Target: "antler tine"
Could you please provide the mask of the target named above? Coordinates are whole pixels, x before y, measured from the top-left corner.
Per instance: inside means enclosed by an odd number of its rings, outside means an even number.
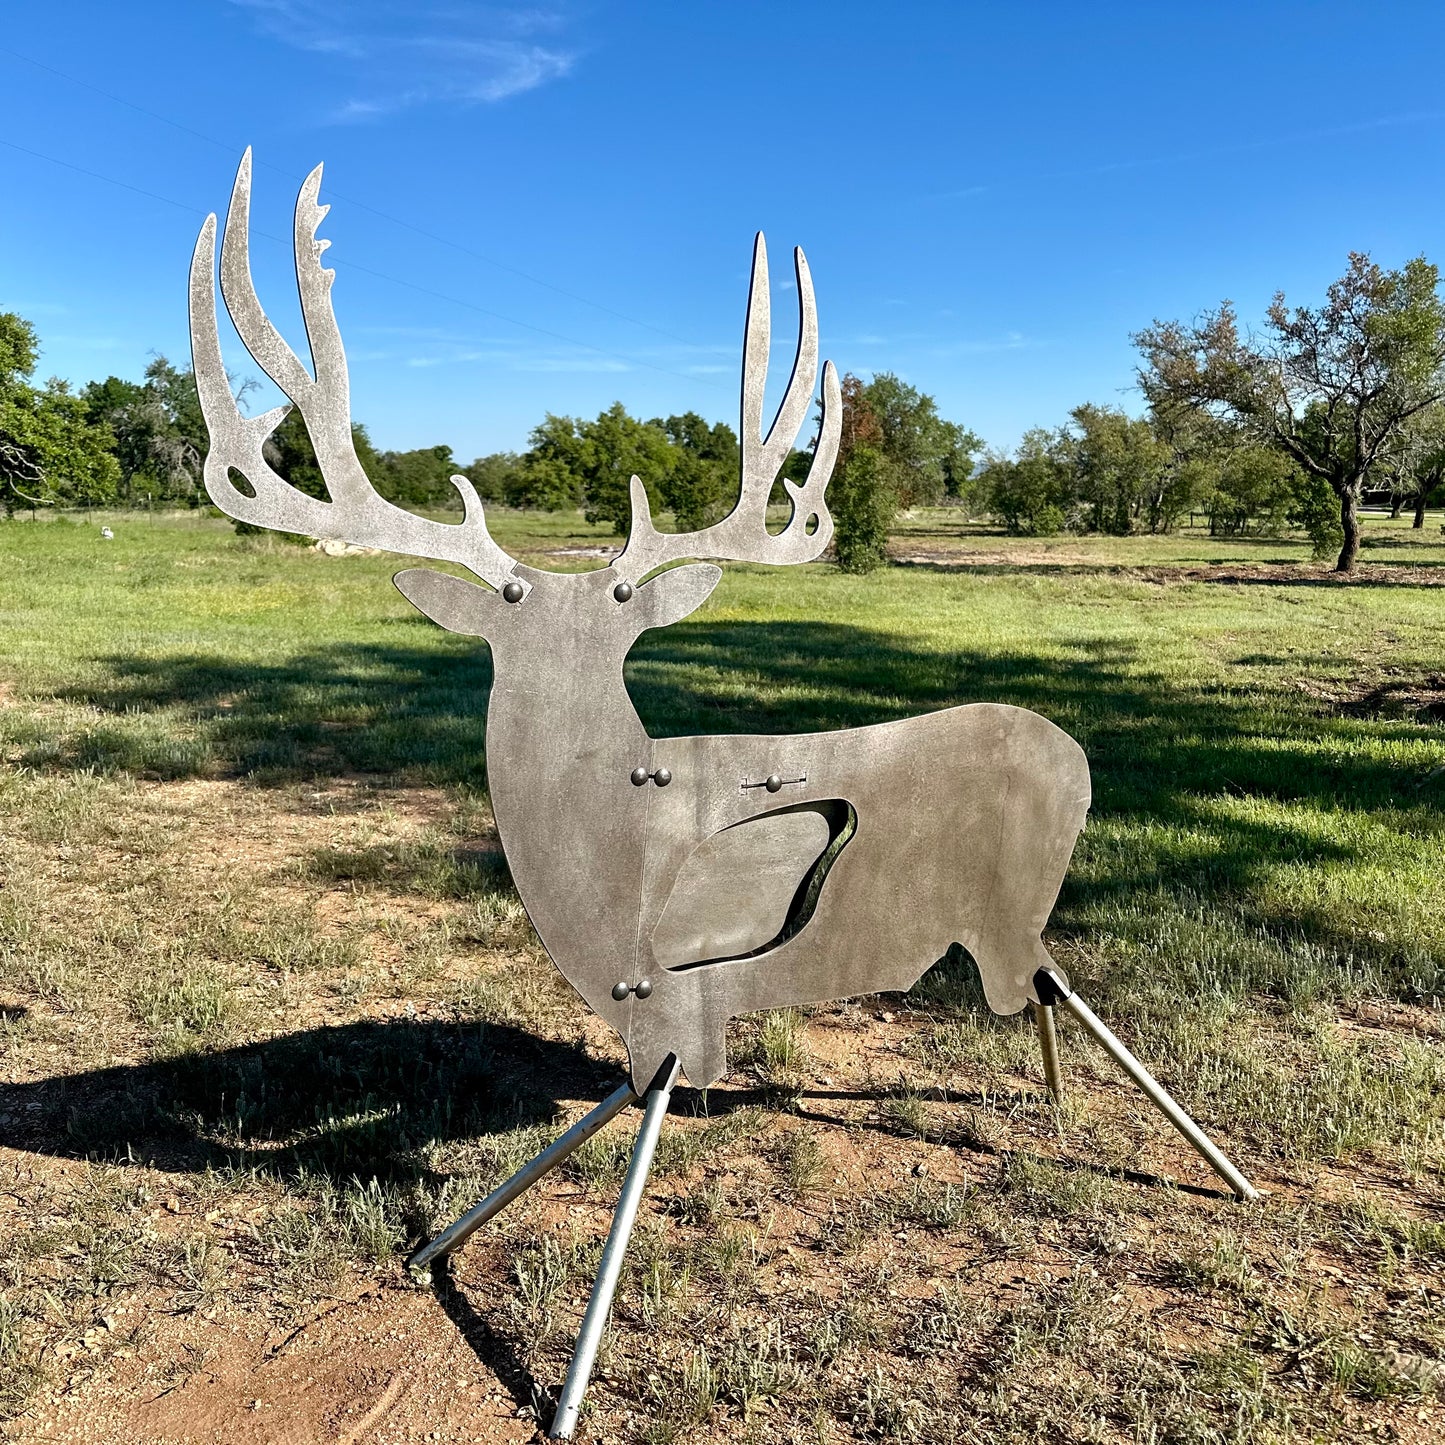
[[[766,379],[770,361],[771,341],[771,314],[770,283],[765,235],[759,231],[755,237],[746,316],[741,381],[741,416],[740,439],[742,455],[742,488],[747,491],[750,465],[762,440],[762,420]]]
[[[770,295],[765,238],[759,232],[755,241],[744,344],[741,409],[741,481],[737,505],[727,517],[707,529],[687,534],[659,533],[653,525],[645,489],[638,478],[631,479],[632,527],[625,550],[612,566],[636,576],[667,561],[685,557],[710,557],[781,564],[811,561],[824,552],[834,532],[823,497],[837,455],[842,412],[838,379],[831,362],[824,364],[823,404],[818,441],[805,483],[783,482],[794,509],[788,525],[777,535],[766,531],[766,510],[771,490],[807,416],[818,375],[818,340],[816,307],[810,271],[801,247],[793,252],[799,304],[799,339],[789,383],[766,437],[762,435],[763,400],[771,341]]]
[[[329,208],[317,203],[322,171],[319,165],[307,178],[299,193],[293,229],[297,278],[315,373],[310,373],[262,310],[249,268],[250,149],[238,169],[222,241],[221,291],[237,331],[252,356],[291,402],[252,418],[240,414],[226,376],[219,339],[215,290],[215,214],[208,217],[198,238],[191,269],[190,302],[193,356],[199,397],[211,439],[204,475],[207,492],[220,510],[252,525],[356,543],[461,564],[495,587],[512,578],[515,562],[489,537],[480,501],[467,477],[452,476],[465,507],[461,524],[438,523],[393,505],[376,492],[357,458],[351,430],[348,371],[329,293],[336,273],[321,267],[319,258],[329,243],[314,234]],[[297,490],[273,469],[264,456],[264,443],[293,406],[302,414],[331,500],[316,499]],[[231,472],[239,473],[251,487],[249,495],[234,483]]]
[[[760,417],[770,355],[770,308],[766,248],[761,232],[755,246],[754,293],[750,294],[744,376],[743,473],[743,487],[763,485],[770,494],[773,482],[789,454],[805,420],[813,395],[818,373],[818,334],[815,299],[809,268],[801,248],[794,248],[794,265],[799,305],[799,339],[793,367],[785,394],[766,437],[760,437]],[[756,363],[753,342],[755,313],[761,364]],[[749,392],[755,399],[749,408]]]

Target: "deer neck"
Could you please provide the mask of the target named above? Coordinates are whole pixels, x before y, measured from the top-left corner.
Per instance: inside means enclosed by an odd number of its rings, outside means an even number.
[[[535,654],[525,667],[508,668],[503,657],[494,657],[494,677],[487,712],[486,739],[489,788],[497,814],[519,808],[564,806],[584,812],[599,780],[624,777],[646,760],[651,744],[623,681],[621,660],[557,656],[539,662]]]

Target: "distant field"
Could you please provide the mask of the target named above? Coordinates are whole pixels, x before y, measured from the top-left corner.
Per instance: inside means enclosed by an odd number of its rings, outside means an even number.
[[[1061,1120],[1046,1100],[1027,1023],[982,1013],[964,970],[941,964],[912,993],[742,1022],[732,1074],[705,1097],[681,1092],[586,1419],[594,1437],[634,1441],[1132,1441],[1439,1440],[1445,1415],[1445,535],[1370,516],[1357,579],[1337,582],[1299,540],[1011,538],[960,525],[946,509],[901,520],[891,568],[853,579],[830,567],[735,567],[692,620],[642,638],[628,663],[629,686],[653,733],[832,729],[982,699],[1033,707],[1078,737],[1093,768],[1095,805],[1047,939],[1084,993],[1268,1193],[1264,1207],[1238,1207],[1084,1040],[1065,1030],[1071,1094]],[[508,883],[486,801],[486,647],[435,629],[393,590],[393,556],[328,557],[193,514],[0,523],[0,1286],[0,1401],[12,1438],[56,1440],[527,1440],[562,1372],[625,1158],[626,1120],[470,1245],[430,1292],[409,1284],[401,1258],[617,1080],[621,1052],[551,971]],[[579,519],[488,511],[498,541],[540,566],[591,567],[616,540]]]

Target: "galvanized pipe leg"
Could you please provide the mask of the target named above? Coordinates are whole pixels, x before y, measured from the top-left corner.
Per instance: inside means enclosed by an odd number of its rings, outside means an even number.
[[[1061,1105],[1063,1100],[1063,1083],[1054,1008],[1052,1004],[1031,1005],[1039,1038],[1045,1079],[1055,1105]]]
[[[630,1084],[624,1084],[560,1136],[550,1145],[449,1227],[412,1254],[406,1264],[414,1271],[424,1271],[435,1259],[455,1251],[483,1224],[561,1163],[616,1115],[637,1099]]]
[[[627,1247],[651,1167],[656,1145],[679,1069],[676,1059],[671,1059],[647,1095],[645,1111],[593,1289],[580,1329],[575,1349],[548,1438],[570,1440],[577,1421],[581,1403],[593,1369]]]
[[[1076,994],[1070,991],[1059,976],[1050,969],[1043,969],[1036,975],[1035,984],[1040,997],[1062,1005],[1074,1016],[1226,1183],[1240,1201],[1257,1201],[1259,1193],[1128,1049]]]

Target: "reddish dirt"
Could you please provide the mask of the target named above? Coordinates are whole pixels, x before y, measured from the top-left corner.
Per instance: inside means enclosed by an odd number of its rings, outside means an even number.
[[[154,1340],[69,1397],[38,1412],[10,1438],[67,1445],[333,1445],[439,1440],[494,1445],[531,1440],[535,1423],[470,1349],[431,1294],[402,1286],[380,1285],[353,1296],[323,1303],[297,1326],[263,1329],[253,1318],[177,1321],[157,1331]]]

